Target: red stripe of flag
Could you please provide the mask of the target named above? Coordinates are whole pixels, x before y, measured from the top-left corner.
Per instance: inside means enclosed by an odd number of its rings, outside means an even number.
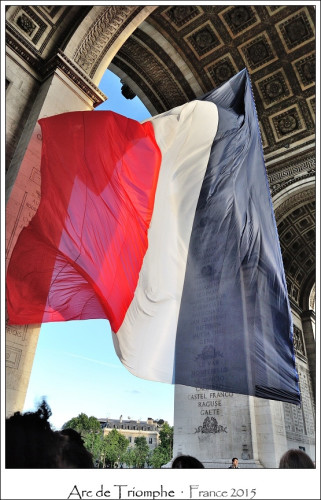
[[[12,254],[7,273],[7,301],[10,324],[22,324],[81,319],[108,318],[114,332],[118,330],[134,294],[143,258],[147,248],[147,232],[151,219],[161,158],[161,154],[154,137],[153,127],[149,122],[142,124],[118,114],[107,111],[95,112],[76,112],[66,113],[39,120],[43,135],[41,170],[42,181],[40,206],[28,227],[22,230]]]

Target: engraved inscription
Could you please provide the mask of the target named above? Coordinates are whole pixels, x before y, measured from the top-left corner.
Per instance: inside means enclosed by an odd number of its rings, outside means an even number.
[[[17,348],[13,347],[7,347],[6,352],[6,366],[9,368],[18,369],[19,367],[20,362],[22,354],[22,349]]]
[[[17,327],[9,326],[6,327],[6,333],[7,333],[15,337],[15,338],[19,338],[20,340],[25,341],[26,337],[27,327],[26,325],[21,328]]]
[[[37,169],[33,167],[32,171],[30,175],[30,179],[34,182],[40,186],[41,184],[41,177],[39,169]]]
[[[188,400],[195,403],[197,413],[198,411],[201,418],[205,417],[203,420],[202,424],[195,428],[194,434],[203,434],[209,433],[213,434],[222,433],[228,433],[227,425],[223,422],[218,420],[218,418],[222,418],[222,412],[226,398],[230,398],[233,397],[233,393],[226,392],[210,391],[199,388],[195,388],[195,392],[187,395]]]

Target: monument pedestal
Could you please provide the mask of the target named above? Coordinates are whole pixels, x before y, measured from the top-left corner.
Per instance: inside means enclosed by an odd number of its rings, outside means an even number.
[[[195,388],[177,385],[175,389],[173,459],[178,455],[192,455],[202,462],[206,468],[228,468],[231,464],[232,458],[236,456],[239,460],[239,468],[278,468],[280,458],[287,448],[286,435],[282,407],[282,403],[244,395]],[[170,467],[171,463],[166,465]]]

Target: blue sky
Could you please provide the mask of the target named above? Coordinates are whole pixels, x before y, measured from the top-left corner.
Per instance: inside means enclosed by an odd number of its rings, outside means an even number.
[[[109,323],[107,320],[88,320],[59,323],[48,323],[42,325],[23,411],[34,410],[37,403],[44,395],[52,411],[51,423],[57,430],[68,420],[82,412],[90,416],[116,418],[120,416],[144,420],[149,417],[156,419],[163,418],[173,426],[174,386],[140,379],[129,373],[119,360],[114,350]],[[139,121],[149,118],[150,114],[137,97],[132,100],[125,99],[120,92],[121,85],[118,77],[107,70],[98,86],[109,99],[95,110],[111,110]]]

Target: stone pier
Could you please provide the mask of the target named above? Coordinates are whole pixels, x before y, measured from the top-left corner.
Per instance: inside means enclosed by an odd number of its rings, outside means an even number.
[[[288,449],[282,407],[282,403],[244,395],[195,388],[177,385],[175,390],[173,458],[181,454],[194,456],[200,460],[206,468],[228,468],[231,464],[232,457],[239,457],[239,468],[278,468],[280,457]]]

